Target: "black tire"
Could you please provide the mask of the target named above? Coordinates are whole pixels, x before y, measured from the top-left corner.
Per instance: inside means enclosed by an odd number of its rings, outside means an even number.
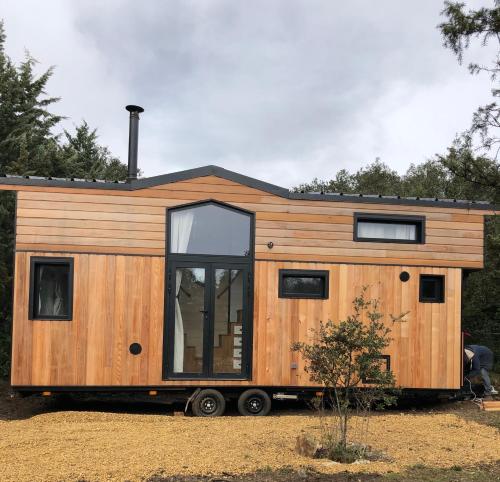
[[[238,399],[238,410],[241,415],[246,416],[263,416],[268,415],[271,409],[271,400],[269,396],[265,391],[258,389],[250,389],[243,392]]]
[[[200,417],[214,417],[223,415],[225,411],[226,405],[224,397],[219,391],[212,389],[205,389],[200,391],[193,401],[192,404],[192,410],[194,415]]]

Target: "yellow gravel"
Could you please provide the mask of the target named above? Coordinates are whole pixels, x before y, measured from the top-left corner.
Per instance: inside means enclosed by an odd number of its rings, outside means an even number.
[[[167,475],[213,475],[250,473],[258,469],[310,466],[321,472],[357,471],[372,472],[398,471],[408,466],[421,463],[431,466],[444,467],[492,462],[500,459],[500,435],[494,428],[466,421],[450,413],[422,414],[389,413],[371,418],[366,442],[390,456],[395,461],[344,465],[301,457],[294,452],[295,438],[302,430],[311,431],[318,425],[314,416],[290,414],[255,418],[233,416],[208,419],[162,415],[122,414],[95,412],[70,412],[64,411],[33,416],[26,420],[0,421],[0,481],[67,481],[142,480],[156,473]]]

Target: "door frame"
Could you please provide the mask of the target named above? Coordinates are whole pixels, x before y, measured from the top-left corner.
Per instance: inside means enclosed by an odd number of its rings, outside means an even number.
[[[164,308],[162,380],[252,380],[253,340],[254,283],[255,246],[255,213],[212,199],[200,201],[180,205],[166,209],[165,264],[164,280],[165,284],[164,295]],[[244,319],[242,325],[242,363],[241,374],[212,374],[213,360],[207,357],[212,357],[213,347],[213,321],[208,321],[209,330],[204,330],[203,339],[204,372],[200,374],[173,373],[173,359],[175,316],[175,290],[173,290],[175,267],[198,267],[206,269],[206,277],[205,308],[208,304],[209,313],[213,314],[213,306],[214,286],[212,279],[216,269],[243,269],[246,274],[244,281],[244,292],[243,305]],[[171,213],[177,210],[205,204],[215,204],[223,208],[249,215],[250,219],[250,251],[249,256],[204,255],[196,254],[169,254],[170,224]],[[205,356],[209,360],[206,367]],[[207,275],[210,281],[207,282]]]
[[[167,307],[167,320],[165,328],[167,336],[166,344],[164,344],[164,373],[167,379],[180,379],[185,380],[208,379],[214,380],[221,379],[248,379],[249,375],[248,371],[250,366],[248,362],[248,356],[252,346],[250,334],[249,309],[251,304],[249,291],[250,279],[250,267],[248,263],[221,261],[213,261],[207,262],[201,257],[199,261],[191,260],[170,260],[167,277],[169,300]],[[204,316],[203,345],[203,371],[199,373],[173,373],[173,366],[175,331],[175,284],[176,272],[177,268],[200,268],[205,269],[205,279],[204,308],[208,311]],[[243,295],[242,344],[242,361],[240,373],[213,373],[214,333],[215,290],[215,269],[241,270],[243,274]]]

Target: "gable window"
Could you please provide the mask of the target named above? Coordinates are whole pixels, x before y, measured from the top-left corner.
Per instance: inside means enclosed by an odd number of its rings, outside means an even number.
[[[169,254],[192,254],[238,256],[250,256],[251,247],[251,214],[214,202],[210,201],[205,203],[171,210],[169,218]]]
[[[420,277],[420,287],[419,302],[444,303],[444,275],[426,275],[422,274]]]
[[[329,272],[318,270],[289,270],[283,269],[279,271],[279,298],[286,298],[319,299],[328,299],[328,290]]]
[[[359,213],[355,213],[354,218],[354,241],[379,242],[408,243],[425,243],[425,218],[421,216],[409,216]]]
[[[33,320],[72,320],[73,288],[73,258],[32,257],[30,261],[30,289],[29,318]]]

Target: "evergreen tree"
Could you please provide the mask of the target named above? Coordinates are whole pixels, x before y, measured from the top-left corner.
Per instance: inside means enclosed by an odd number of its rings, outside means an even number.
[[[28,54],[23,62],[17,68],[5,52],[5,34],[2,22],[0,25],[0,175],[11,173],[26,175],[60,175],[64,173],[63,161],[59,147],[57,137],[52,134],[52,129],[61,121],[61,117],[48,112],[48,107],[60,99],[45,96],[45,87],[52,74],[52,68],[46,71],[37,78],[34,72],[35,60]]]
[[[354,174],[354,178],[356,189],[359,193],[368,193],[373,192],[384,195],[402,195],[402,186],[400,177],[397,172],[391,169],[377,158],[375,162],[360,170]]]
[[[440,158],[441,162],[458,177],[464,178],[478,186],[485,186],[496,190],[494,198],[497,203],[500,199],[499,189],[500,183],[500,165],[497,160],[500,149],[500,107],[496,101],[500,94],[500,0],[495,0],[493,7],[466,11],[465,4],[456,2],[446,1],[443,13],[447,20],[438,26],[443,37],[444,46],[452,51],[461,64],[465,52],[469,47],[472,41],[479,40],[483,46],[493,42],[496,48],[496,55],[489,66],[471,62],[468,67],[471,74],[487,73],[493,82],[492,91],[493,101],[487,105],[479,107],[473,115],[470,128],[457,137],[448,154]]]
[[[481,45],[494,44],[496,55],[489,65],[483,65],[473,62],[468,65],[471,74],[487,73],[491,79],[493,101],[486,105],[479,107],[473,115],[470,128],[458,137],[446,155],[439,158],[441,163],[458,178],[468,183],[486,198],[498,204],[500,203],[500,164],[497,159],[500,149],[500,107],[496,100],[500,95],[500,0],[495,0],[491,8],[483,7],[476,10],[466,10],[463,3],[446,1],[443,13],[446,21],[439,25],[445,47],[451,49],[461,63],[465,52],[474,40],[480,41]],[[463,300],[465,326],[470,327],[477,340],[491,346],[497,354],[497,362],[500,354],[500,223],[498,216],[494,216],[486,223],[485,238],[485,267],[483,271],[471,274],[466,285]]]
[[[74,135],[65,130],[64,133],[66,139],[66,143],[63,147],[63,156],[67,163],[72,177],[79,178],[101,179],[114,180],[124,180],[127,176],[127,167],[119,161],[119,159],[113,156],[107,147],[99,145],[97,141],[98,140],[97,129],[91,129],[85,120],[81,125],[77,127]]]
[[[117,158],[112,156],[108,149],[99,145],[96,130],[92,130],[85,122],[77,128],[75,135],[65,132],[65,144],[61,143],[60,137],[52,132],[63,118],[48,111],[50,106],[57,102],[60,98],[47,96],[45,91],[47,83],[54,72],[51,67],[39,76],[35,75],[34,68],[37,62],[28,54],[19,66],[15,65],[6,53],[5,44],[6,37],[3,24],[0,20],[0,175],[10,174],[59,177],[92,178],[115,180],[126,179],[127,169]],[[7,376],[10,353],[10,325],[11,317],[14,234],[14,195],[10,192],[0,191],[0,378]]]
[[[323,180],[315,179],[310,183],[304,183],[293,189],[296,191],[317,192],[344,193],[362,193],[367,194],[374,193],[386,195],[396,195],[401,193],[402,187],[401,179],[397,172],[391,169],[377,158],[374,162],[352,174],[344,169],[340,170],[332,180]]]

